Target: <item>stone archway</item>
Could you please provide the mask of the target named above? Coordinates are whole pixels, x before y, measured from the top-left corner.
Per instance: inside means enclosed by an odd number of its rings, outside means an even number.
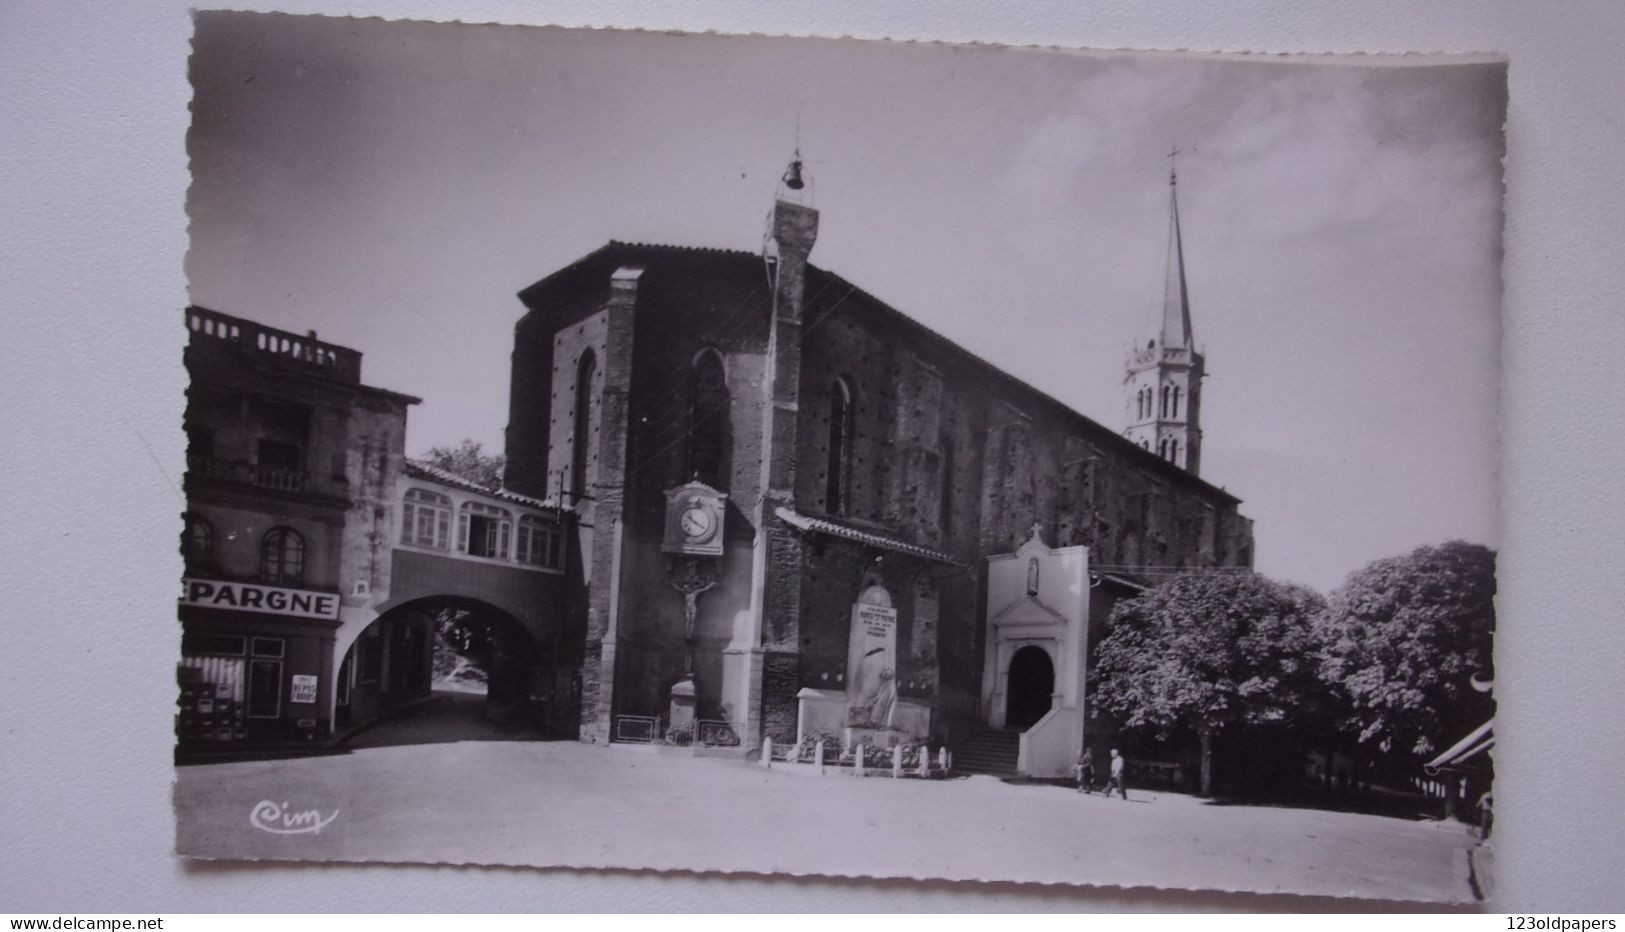
[[[552,661],[547,649],[521,621],[508,612],[483,601],[456,596],[421,597],[392,606],[360,633],[345,655],[339,671],[339,725],[353,728],[426,710],[446,719],[415,731],[439,736],[428,740],[476,740],[492,738],[500,731],[507,737],[541,737],[547,710],[539,707],[548,697],[538,697],[536,673]]]
[[[1024,731],[1040,720],[1050,710],[1055,687],[1055,667],[1049,655],[1043,648],[1029,644],[1015,651],[1010,660],[1007,679],[1006,727]]]

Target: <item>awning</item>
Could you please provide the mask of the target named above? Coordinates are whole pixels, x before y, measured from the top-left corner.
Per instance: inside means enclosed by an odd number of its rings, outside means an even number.
[[[1490,719],[1438,756],[1424,765],[1424,770],[1431,773],[1441,770],[1461,769],[1462,765],[1474,757],[1493,748],[1495,742],[1493,732],[1493,719]]]
[[[957,566],[965,565],[948,554],[929,548],[840,524],[826,519],[807,516],[785,507],[775,508],[775,515],[792,526],[804,532],[819,533],[852,541],[875,548]]]

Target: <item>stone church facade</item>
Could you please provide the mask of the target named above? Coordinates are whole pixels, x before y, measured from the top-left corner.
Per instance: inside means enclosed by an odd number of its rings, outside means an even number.
[[[745,746],[827,732],[855,740],[957,740],[977,728],[1029,729],[1071,708],[1060,756],[1083,742],[1083,669],[1113,601],[1145,584],[1147,567],[1250,567],[1253,532],[1235,497],[1197,477],[1201,359],[1192,345],[1175,208],[1163,326],[1127,360],[1128,431],[1104,426],[1000,370],[840,277],[808,262],[818,236],[818,212],[781,186],[761,253],[612,242],[520,292],[527,311],[514,330],[506,487],[559,507],[569,522],[559,657],[580,669],[580,735],[608,742],[633,725],[639,735],[725,725]],[[1022,637],[1049,653],[1014,666]]]

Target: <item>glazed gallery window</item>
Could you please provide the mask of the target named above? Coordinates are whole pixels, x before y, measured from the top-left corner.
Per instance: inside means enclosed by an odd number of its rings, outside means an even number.
[[[299,533],[291,528],[279,527],[267,531],[261,541],[260,577],[267,582],[300,584],[304,581],[304,567],[305,541]]]
[[[526,514],[519,519],[516,547],[516,559],[520,563],[555,569],[559,568],[562,538],[558,525]]]
[[[449,545],[449,526],[452,507],[448,496],[426,490],[413,488],[404,494],[402,513],[402,543],[407,545],[446,550]]]
[[[504,509],[476,502],[467,502],[462,506],[459,522],[459,550],[472,556],[500,559],[509,559],[513,526],[512,514]]]

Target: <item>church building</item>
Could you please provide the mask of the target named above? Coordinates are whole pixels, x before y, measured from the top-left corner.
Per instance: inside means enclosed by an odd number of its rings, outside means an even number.
[[[1174,568],[1250,567],[1253,532],[1235,497],[1199,478],[1202,359],[1193,342],[1177,207],[1171,189],[1169,266],[1162,311],[1126,361],[1127,426],[1103,426],[811,261],[820,214],[804,200],[798,161],[779,186],[760,252],[611,242],[520,292],[527,311],[514,330],[506,487],[561,511],[567,531],[558,661],[580,670],[579,734],[597,743],[668,736],[742,747],[822,735],[844,743],[945,742],[967,764],[983,746],[986,769],[1062,774],[1088,738],[1109,736],[1111,723],[1087,713],[1085,690],[1090,644],[1102,637],[1111,605]]]

